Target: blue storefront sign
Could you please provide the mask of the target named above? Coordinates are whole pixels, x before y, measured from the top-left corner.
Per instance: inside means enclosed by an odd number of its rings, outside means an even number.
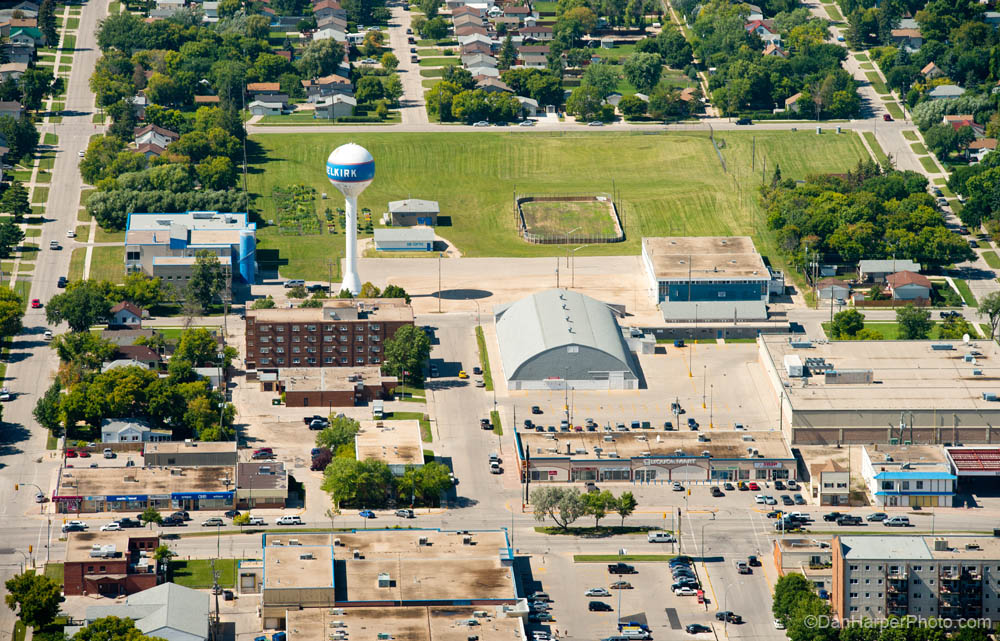
[[[207,492],[201,493],[196,492],[192,493],[171,493],[171,499],[176,500],[203,500],[220,499],[227,500],[233,498],[233,492]]]
[[[144,502],[148,500],[147,495],[110,495],[103,498],[107,502]]]

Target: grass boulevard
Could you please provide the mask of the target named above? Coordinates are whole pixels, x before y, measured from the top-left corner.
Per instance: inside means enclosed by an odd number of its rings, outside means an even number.
[[[581,255],[638,255],[642,236],[679,235],[753,235],[761,252],[768,253],[768,241],[754,191],[765,173],[768,181],[776,163],[784,176],[799,179],[813,173],[846,171],[866,154],[858,136],[851,133],[817,135],[811,132],[769,132],[726,132],[717,137],[729,174],[725,172],[706,132],[622,133],[618,132],[544,133],[461,132],[443,133],[258,134],[252,137],[254,147],[248,184],[260,219],[258,259],[278,262],[283,277],[324,280],[329,277],[328,259],[343,254],[340,234],[301,235],[282,234],[267,222],[276,218],[271,188],[304,182],[317,190],[316,215],[344,205],[322,170],[327,156],[337,146],[350,141],[363,145],[375,156],[376,180],[359,198],[359,207],[371,209],[376,228],[388,201],[412,197],[439,201],[443,220],[436,231],[458,247],[465,256],[539,257],[563,254],[566,248],[556,245],[530,245],[516,235],[513,194],[572,194],[619,193],[626,241],[587,247]]]

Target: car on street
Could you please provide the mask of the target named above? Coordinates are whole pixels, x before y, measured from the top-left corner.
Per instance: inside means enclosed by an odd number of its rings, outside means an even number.
[[[322,420],[312,420],[309,424],[309,430],[321,430],[325,429],[329,425],[328,421]]]
[[[305,286],[305,281],[300,279],[291,279],[284,282],[284,288],[289,289],[299,286]]]
[[[160,525],[163,527],[185,526],[185,519],[172,516],[170,516],[163,519]]]
[[[75,532],[81,532],[87,529],[82,525],[72,523],[68,523],[63,525],[61,529],[62,533]]]
[[[902,516],[894,516],[883,521],[883,525],[889,527],[909,527],[910,523],[908,517]]]
[[[880,522],[886,520],[889,516],[885,513],[881,512],[877,512],[868,515],[865,517],[867,522]]]
[[[696,596],[698,591],[691,587],[680,587],[674,590],[674,594],[677,596]]]
[[[979,248],[979,243],[975,240],[969,240],[968,243],[971,249],[972,248]]]
[[[733,484],[729,482],[725,482],[723,488],[727,491],[732,491],[735,489],[734,488]]]
[[[482,375],[482,369],[478,366],[474,366],[473,369],[473,374],[476,375]]]
[[[609,604],[604,602],[598,601],[590,601],[588,604],[588,610],[593,611],[602,612],[613,611],[613,607]]]
[[[831,512],[823,515],[823,520],[827,522],[836,522],[840,518],[845,515],[842,513],[834,511],[836,512]]]
[[[104,525],[100,527],[100,531],[105,532],[110,532],[121,531],[121,527],[119,523],[113,522]]]
[[[736,560],[735,565],[739,574],[750,574],[753,572],[746,561],[740,560]]]
[[[588,126],[593,127],[600,127],[605,125],[602,121],[592,121],[588,123]]]
[[[57,287],[60,288],[64,288],[66,287],[68,283],[68,279],[61,275],[57,281]]]
[[[80,150],[79,152],[78,150],[78,156],[81,158],[85,157],[85,152],[84,150]]]
[[[806,502],[804,498],[801,493],[797,493],[793,495],[793,498],[795,505],[804,505],[807,503]]]
[[[782,512],[778,510],[772,510],[766,514],[766,518],[772,519],[777,518],[780,514],[781,516]]]
[[[458,373],[458,378],[461,379],[468,379],[469,377],[468,373],[464,370],[460,370]]]
[[[735,124],[740,126],[747,125],[752,125],[753,123],[752,119],[747,117],[742,117],[738,119],[737,120]]]
[[[634,566],[621,562],[610,564],[607,567],[609,573],[618,575],[627,574],[635,574],[636,572]]]
[[[376,518],[376,514],[371,510],[366,509],[359,512],[359,516],[366,519]]]
[[[736,614],[731,611],[720,611],[715,614],[715,618],[720,621],[737,624],[742,623],[742,617]]]
[[[750,491],[759,491],[760,489],[759,485],[755,482],[750,482],[748,483],[748,487]]]
[[[183,521],[188,521],[192,519],[187,511],[177,511],[170,515],[170,518],[175,518],[179,519]]]
[[[88,450],[80,450],[78,455],[82,458],[88,458],[91,456]]]
[[[59,242],[55,240],[51,240],[49,246],[51,251],[52,250],[61,250],[61,246]]]
[[[217,527],[222,526],[225,524],[222,518],[218,517],[211,517],[202,522],[202,527]]]
[[[234,518],[240,515],[240,511],[238,510],[232,509],[234,510],[229,510],[224,513],[225,518]]]
[[[707,633],[712,631],[711,627],[701,624],[690,624],[685,627],[685,631],[689,634],[694,634]]]
[[[129,528],[141,528],[142,524],[140,520],[125,517],[116,521],[120,528],[124,529]]]
[[[276,525],[304,525],[304,523],[299,516],[295,515],[289,515],[280,517],[276,521]]]
[[[783,622],[779,619],[775,619],[773,623],[775,629],[780,630],[784,630],[785,626]]]
[[[72,238],[70,239],[76,238],[76,232],[72,230],[68,230],[66,234],[67,238]]]
[[[888,122],[892,122],[893,120],[892,116],[890,114],[886,113],[885,112],[882,117],[884,121]]]
[[[611,589],[632,589],[633,587],[630,582],[624,581],[615,581],[610,586]]]
[[[261,460],[261,459],[266,460],[275,458],[275,454],[271,448],[261,448],[256,450],[252,454],[252,459]]]
[[[486,127],[490,126],[489,122],[485,121],[478,121],[471,126],[476,127]]]
[[[680,482],[674,481],[672,485],[672,490],[675,491],[684,491],[684,487]]]
[[[39,492],[35,494],[35,502],[38,503],[42,503],[46,502],[47,499],[45,495]]]
[[[407,509],[402,509],[396,510],[395,515],[396,517],[405,518],[415,518],[414,510],[406,508]]]
[[[519,125],[517,126],[526,127],[530,127],[535,125],[535,121],[534,120],[526,119],[517,124]]]
[[[758,567],[762,565],[756,555],[748,555],[747,562],[750,567]]]
[[[594,588],[588,589],[585,593],[585,597],[609,597],[611,594],[606,588],[600,587],[598,588]]]
[[[31,299],[30,307],[36,309],[42,307],[42,304],[38,298],[33,298],[35,299]]]
[[[838,518],[836,522],[838,526],[849,526],[860,525],[862,522],[862,518],[859,516],[855,516],[845,515]]]

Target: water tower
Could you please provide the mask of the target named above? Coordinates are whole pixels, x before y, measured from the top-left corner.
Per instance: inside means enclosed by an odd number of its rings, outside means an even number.
[[[371,184],[375,173],[375,166],[373,158],[367,150],[353,142],[337,147],[329,156],[326,165],[327,178],[345,197],[346,222],[345,229],[346,237],[345,264],[341,289],[348,289],[353,295],[359,295],[361,288],[361,282],[357,269],[357,198],[363,190]]]

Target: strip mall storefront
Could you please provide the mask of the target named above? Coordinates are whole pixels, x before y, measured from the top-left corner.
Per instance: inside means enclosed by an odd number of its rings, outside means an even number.
[[[705,457],[673,457],[618,459],[574,460],[567,458],[542,458],[530,457],[527,461],[519,456],[523,480],[538,482],[634,481],[642,483],[661,482],[718,482],[747,480],[764,481],[797,479],[795,459],[719,459]]]
[[[88,513],[142,511],[149,507],[159,510],[225,510],[233,507],[235,492],[178,493],[154,495],[62,496],[54,496],[53,499],[58,513]]]

